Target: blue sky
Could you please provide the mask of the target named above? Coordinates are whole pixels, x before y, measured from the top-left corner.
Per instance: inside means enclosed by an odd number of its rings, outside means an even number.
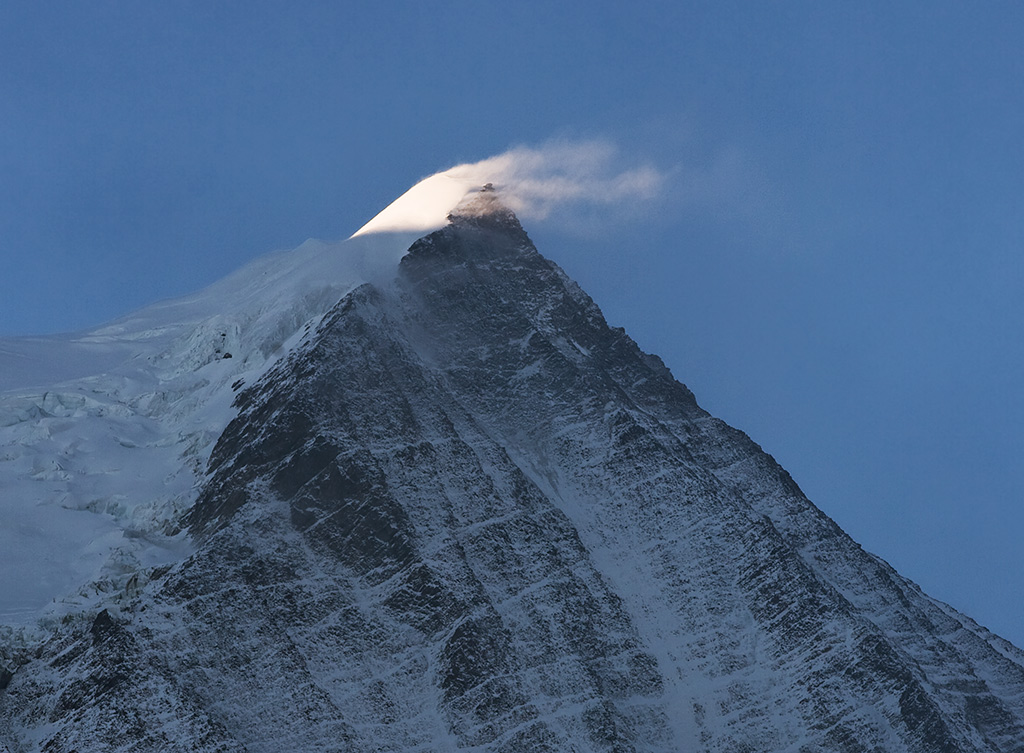
[[[162,298],[191,292],[269,250],[347,236],[418,179],[457,163],[478,161],[514,146],[596,140],[617,145],[619,164],[652,166],[667,177],[659,196],[618,212],[578,205],[526,225],[542,252],[561,264],[643,348],[660,354],[706,408],[747,432],[789,470],[811,498],[865,546],[939,597],[1024,646],[1024,462],[1024,342],[1024,93],[1024,11],[1018,3],[717,2],[412,3],[4,3],[0,18],[0,336],[83,329]]]

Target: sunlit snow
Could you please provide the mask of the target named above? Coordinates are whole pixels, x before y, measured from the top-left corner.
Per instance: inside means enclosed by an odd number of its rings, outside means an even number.
[[[447,171],[426,178],[412,187],[357,231],[352,237],[384,232],[429,232],[440,228],[447,224],[447,217],[450,211],[469,193],[478,185],[470,179],[452,177]]]

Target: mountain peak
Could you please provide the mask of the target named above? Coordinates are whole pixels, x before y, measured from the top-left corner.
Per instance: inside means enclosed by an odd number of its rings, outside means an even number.
[[[497,226],[505,229],[522,231],[522,227],[517,217],[512,209],[502,201],[500,193],[491,182],[468,194],[452,209],[446,218],[454,225],[464,224]]]
[[[135,350],[155,330],[164,344],[105,377],[12,396],[0,408],[4,506],[29,510],[11,526],[0,515],[0,551],[25,549],[25,540],[54,553],[53,509],[72,511],[91,551],[112,538],[105,522],[89,525],[86,510],[131,522],[115,558],[35,635],[0,626],[0,753],[28,750],[261,751],[472,749],[487,753],[729,751],[1020,753],[1024,734],[1024,653],[920,590],[843,533],[749,437],[707,414],[663,364],[606,321],[595,303],[531,242],[498,188],[440,173],[410,189],[347,242],[271,258],[195,299],[147,313],[128,329],[90,334],[105,348],[115,333]],[[34,588],[46,573],[23,566],[24,581]],[[97,572],[92,559],[76,572]]]
[[[522,229],[513,211],[501,201],[499,192],[491,182],[481,186],[470,181],[452,176],[447,173],[439,173],[416,184],[354,233],[352,237],[378,233],[414,232],[429,233],[442,228],[448,223],[494,224],[495,219],[500,227]]]

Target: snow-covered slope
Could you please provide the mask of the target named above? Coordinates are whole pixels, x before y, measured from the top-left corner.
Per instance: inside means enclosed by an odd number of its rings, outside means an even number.
[[[405,248],[393,236],[365,233],[338,247],[305,247],[184,301],[89,336],[111,337],[118,354],[103,377],[80,376],[47,398],[37,390],[4,393],[10,401],[38,398],[10,429],[11,464],[39,464],[39,478],[21,479],[33,511],[52,503],[46,484],[77,494],[79,475],[109,497],[131,488],[132,502],[90,516],[110,522],[120,581],[108,559],[103,583],[25,651],[9,636],[0,673],[0,746],[23,750],[346,751],[858,751],[1024,751],[1024,653],[931,598],[861,548],[807,500],[789,476],[749,438],[708,415],[656,357],[641,352],[558,267],[540,256],[512,213],[489,191],[460,203],[450,223]],[[320,266],[367,238],[386,250],[339,263],[330,279]],[[137,479],[130,460],[97,480],[115,445],[146,460]],[[71,443],[63,421],[93,431],[102,450]],[[45,466],[62,441],[76,465]],[[131,332],[153,333],[144,349],[131,352]],[[94,378],[96,403],[77,402]]]
[[[177,518],[192,504],[212,445],[234,414],[231,404],[236,392],[290,350],[342,296],[359,285],[393,275],[399,259],[419,233],[378,232],[331,244],[311,240],[296,249],[266,256],[195,295],[160,303],[96,329],[70,335],[0,339],[0,560],[5,582],[0,591],[0,625],[23,627],[106,601],[131,581],[135,587],[146,572],[179,559],[190,550],[186,537],[178,534]]]

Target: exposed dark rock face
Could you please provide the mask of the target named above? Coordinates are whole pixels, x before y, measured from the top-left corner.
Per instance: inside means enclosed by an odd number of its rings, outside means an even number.
[[[237,398],[238,413],[213,451],[207,483],[185,521],[198,543],[193,557],[147,586],[128,610],[64,631],[9,677],[0,697],[0,739],[13,750],[379,751],[478,749],[492,751],[1024,751],[1024,654],[919,590],[857,545],[805,498],[791,478],[749,438],[708,415],[656,357],[642,353],[556,266],[539,255],[512,213],[494,204],[469,209],[412,247],[392,288],[362,286],[337,304],[313,337]]]

